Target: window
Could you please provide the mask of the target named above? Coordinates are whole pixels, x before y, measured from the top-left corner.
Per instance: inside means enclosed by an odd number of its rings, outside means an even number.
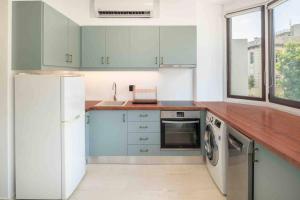
[[[236,98],[265,101],[265,94],[264,63],[265,59],[264,54],[264,7],[259,7],[227,15],[227,81],[227,96],[231,98]]]
[[[250,64],[254,64],[254,52],[250,52]]]
[[[285,1],[276,1],[269,5],[269,21],[270,55],[270,94],[269,101],[276,103],[294,107],[300,108],[300,15],[299,11],[300,5],[300,0],[289,0]]]

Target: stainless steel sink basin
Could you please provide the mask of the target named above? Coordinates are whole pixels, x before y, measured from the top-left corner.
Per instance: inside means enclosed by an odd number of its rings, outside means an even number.
[[[95,106],[126,106],[124,105],[128,102],[124,101],[103,101],[99,103]]]

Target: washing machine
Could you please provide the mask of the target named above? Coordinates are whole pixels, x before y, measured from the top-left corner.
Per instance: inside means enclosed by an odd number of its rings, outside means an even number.
[[[226,185],[228,156],[227,136],[226,129],[226,124],[220,119],[208,111],[206,118],[206,129],[204,139],[206,159],[206,164],[209,172],[213,180],[221,192],[225,195],[227,192]]]

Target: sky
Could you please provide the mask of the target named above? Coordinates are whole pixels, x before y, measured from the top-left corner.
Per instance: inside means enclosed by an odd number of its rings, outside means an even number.
[[[248,39],[248,42],[253,41],[255,37],[261,37],[261,12],[259,11],[254,12],[238,16],[232,18],[232,35],[233,39]],[[275,32],[277,32],[288,29],[290,28],[290,24],[300,24],[300,0],[289,0],[284,3],[274,8],[274,24]]]

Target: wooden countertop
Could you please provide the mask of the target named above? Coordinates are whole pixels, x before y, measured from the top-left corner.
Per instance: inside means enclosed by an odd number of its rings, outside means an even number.
[[[135,105],[129,102],[124,106],[102,107],[95,107],[95,105],[101,101],[86,101],[86,110],[161,110],[207,110],[219,117],[231,126],[250,138],[263,145],[270,150],[300,168],[300,116],[296,116],[285,112],[266,107],[222,102],[197,102],[194,106],[186,107],[163,106],[159,104],[155,105]]]
[[[93,110],[186,110],[184,111],[189,110],[204,110],[207,108],[203,107],[197,103],[196,102],[194,106],[170,106],[162,105],[159,101],[158,104],[134,104],[130,101],[127,102],[125,106],[94,106],[97,104],[101,102],[102,101],[87,101],[86,104],[86,111]]]

